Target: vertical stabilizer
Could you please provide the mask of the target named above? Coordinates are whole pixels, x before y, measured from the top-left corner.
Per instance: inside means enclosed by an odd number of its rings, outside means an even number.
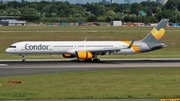
[[[165,31],[166,28],[168,23],[169,19],[162,19],[157,25],[157,26],[152,29],[149,33],[142,41],[144,42],[148,42],[161,43],[161,40],[164,35]]]

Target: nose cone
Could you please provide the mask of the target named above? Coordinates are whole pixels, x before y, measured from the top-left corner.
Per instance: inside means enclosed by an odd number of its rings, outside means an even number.
[[[7,53],[11,53],[11,51],[8,47],[5,51]]]

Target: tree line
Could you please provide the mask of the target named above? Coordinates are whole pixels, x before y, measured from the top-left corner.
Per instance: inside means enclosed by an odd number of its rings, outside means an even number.
[[[72,4],[66,1],[67,2],[50,2],[46,1],[36,2],[28,2],[23,0],[20,2],[15,1],[7,2],[1,2],[0,5],[0,16],[20,16],[22,20],[25,20],[31,22],[80,22],[78,21],[87,22],[108,22],[112,20],[120,20],[124,22],[142,22],[146,23],[157,22],[164,18],[169,18],[171,23],[179,23],[180,21],[180,0],[168,0],[168,1],[165,5],[159,4],[161,3],[150,2],[146,2],[127,4],[118,4],[116,3],[105,5],[101,3],[96,3],[76,4]]]

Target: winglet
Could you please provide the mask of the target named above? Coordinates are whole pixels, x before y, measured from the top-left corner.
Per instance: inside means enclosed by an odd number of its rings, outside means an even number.
[[[128,49],[132,47],[134,42],[134,39],[129,45],[127,48]]]

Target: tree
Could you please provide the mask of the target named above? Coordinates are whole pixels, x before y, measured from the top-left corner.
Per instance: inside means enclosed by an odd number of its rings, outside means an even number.
[[[27,8],[21,9],[22,16],[21,14],[21,18],[23,19],[26,19],[30,21],[35,21],[39,20],[40,16],[41,16],[39,12],[35,9],[26,7]]]
[[[109,10],[107,13],[107,18],[111,20],[114,20],[116,18],[116,14],[113,10]]]
[[[96,16],[100,16],[105,14],[105,6],[103,5],[95,5],[91,7],[93,8],[91,10],[92,14],[94,14]]]
[[[131,4],[130,10],[130,14],[134,14],[139,15],[139,12],[142,8],[141,4],[136,3],[132,3],[134,4]]]
[[[8,16],[9,15],[15,16],[16,15],[21,16],[24,20],[29,21],[66,21],[70,22],[83,21],[105,21],[116,20],[120,20],[128,22],[137,22],[142,21],[147,23],[152,22],[156,22],[162,19],[163,18],[169,18],[171,22],[180,22],[179,17],[180,19],[180,0],[168,0],[168,1],[165,6],[159,3],[151,2],[145,2],[129,4],[115,4],[117,3],[105,5],[101,3],[97,3],[77,4],[70,4],[68,1],[64,2],[60,1],[56,2],[43,1],[39,2],[29,2],[22,0],[22,2],[18,2],[14,1],[0,4],[0,15]],[[148,15],[143,17],[139,16],[139,11],[143,11]],[[90,14],[86,12],[91,12],[91,14]]]
[[[1,15],[3,16],[7,16],[8,15],[7,11],[2,11]]]
[[[173,15],[174,10],[173,12],[173,10],[168,10],[166,9],[161,12],[158,12],[155,16],[157,17],[159,21],[162,19],[166,18],[170,18],[170,21]]]
[[[173,23],[177,23],[180,22],[179,18],[180,16],[180,10],[179,12],[177,8],[175,11],[174,9],[173,15],[171,19],[171,20]]]
[[[121,12],[125,14],[128,14],[130,11],[130,4],[120,4],[120,5],[116,7],[114,11],[117,12]]]
[[[93,22],[97,20],[97,17],[93,15],[90,15],[87,19],[88,22]]]
[[[180,10],[179,6],[180,8],[180,0],[168,0],[168,1],[165,5],[166,9],[174,10],[178,8],[178,10]]]

